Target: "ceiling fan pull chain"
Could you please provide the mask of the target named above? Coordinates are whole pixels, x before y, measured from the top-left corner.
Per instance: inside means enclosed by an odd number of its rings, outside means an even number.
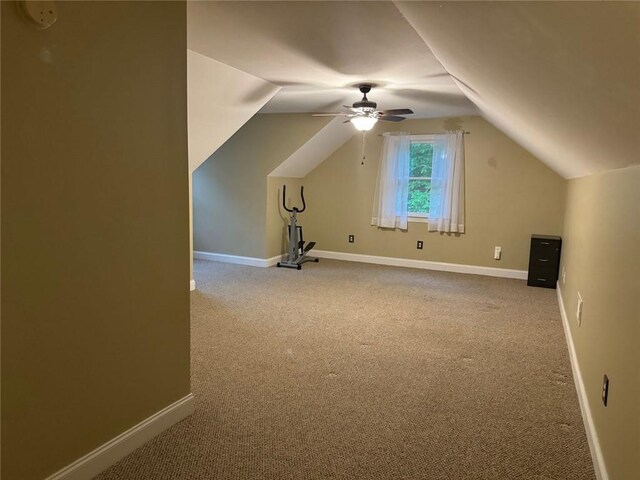
[[[366,137],[366,131],[363,131],[362,134],[362,158],[361,165],[364,165],[365,155],[365,151],[366,141],[365,143]]]

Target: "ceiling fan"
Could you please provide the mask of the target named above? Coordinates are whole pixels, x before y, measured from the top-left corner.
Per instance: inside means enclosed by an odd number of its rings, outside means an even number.
[[[361,84],[358,87],[363,96],[362,100],[354,103],[351,107],[345,105],[344,107],[349,109],[352,113],[313,114],[313,116],[345,116],[350,118],[343,123],[351,122],[357,130],[364,131],[370,130],[378,120],[397,122],[405,120],[405,117],[401,116],[415,113],[410,109],[396,109],[380,111],[376,110],[378,104],[367,99],[367,95],[371,90],[373,85],[367,84]]]

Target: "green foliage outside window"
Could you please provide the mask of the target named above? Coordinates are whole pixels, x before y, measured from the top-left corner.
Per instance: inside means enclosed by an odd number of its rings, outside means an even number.
[[[411,213],[428,214],[429,208],[431,182],[433,147],[431,143],[416,142],[411,144],[410,157],[410,173],[408,203],[408,211]]]
[[[410,180],[409,183],[408,212],[413,213],[427,214],[429,210],[430,192],[430,180]]]

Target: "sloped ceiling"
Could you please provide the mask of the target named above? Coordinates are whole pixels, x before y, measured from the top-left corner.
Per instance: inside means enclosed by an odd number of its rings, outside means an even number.
[[[361,95],[354,86],[361,83],[371,82],[378,85],[369,96],[381,108],[413,108],[416,118],[478,114],[476,107],[467,99],[411,26],[403,18],[392,2],[188,2],[188,48],[282,87],[276,96],[262,109],[262,113],[334,112],[342,110],[341,106],[360,100]]]
[[[640,134],[636,131],[640,125],[640,2],[396,2],[398,8],[468,97],[476,104],[486,118],[564,177],[569,178],[640,164]]]
[[[335,112],[361,97],[353,86],[367,81],[378,85],[369,96],[382,108],[411,108],[417,113],[412,118],[451,117],[479,113],[567,179],[639,164],[640,137],[635,130],[640,124],[640,2],[188,2],[188,48],[282,88],[260,111],[266,113]],[[224,97],[226,88],[215,86]]]
[[[355,135],[356,131],[352,128],[346,128],[343,124],[343,118],[334,118],[271,172],[268,176],[275,177],[296,177],[301,178],[305,176],[343,145],[348,140]]]
[[[189,165],[191,173],[199,166],[276,94],[280,88],[266,81],[195,52],[187,50],[188,137]]]

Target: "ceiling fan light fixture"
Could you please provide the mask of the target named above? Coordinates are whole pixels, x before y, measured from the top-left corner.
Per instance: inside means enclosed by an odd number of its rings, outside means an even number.
[[[377,111],[377,103],[368,100],[367,95],[373,86],[369,84],[361,84],[358,88],[363,95],[362,101],[354,102],[352,106],[343,105],[350,113],[323,113],[313,114],[313,116],[326,116],[349,117],[343,123],[351,122],[355,128],[359,131],[365,132],[371,130],[378,120],[389,122],[399,122],[406,119],[403,115],[413,114],[413,110],[406,108]]]
[[[377,122],[377,118],[369,116],[357,116],[350,119],[351,122],[357,130],[362,131],[367,131],[371,130],[376,123]]]

